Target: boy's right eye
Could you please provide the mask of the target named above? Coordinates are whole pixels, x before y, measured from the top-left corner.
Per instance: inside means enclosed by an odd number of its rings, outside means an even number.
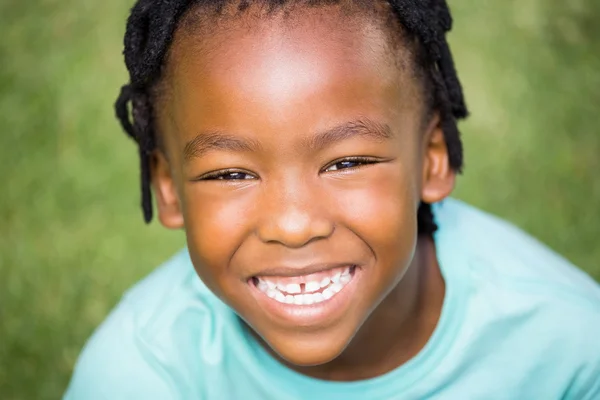
[[[205,174],[201,176],[196,179],[194,179],[198,181],[215,180],[232,181],[237,180],[249,180],[256,179],[256,177],[246,172],[241,171],[237,170],[220,170],[222,171],[217,171]]]

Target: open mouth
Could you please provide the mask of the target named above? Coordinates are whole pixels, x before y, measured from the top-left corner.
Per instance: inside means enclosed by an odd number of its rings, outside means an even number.
[[[308,275],[291,277],[253,277],[252,282],[260,292],[264,293],[268,297],[282,304],[305,306],[322,303],[327,301],[337,296],[353,280],[356,270],[356,265],[351,265],[332,269]]]

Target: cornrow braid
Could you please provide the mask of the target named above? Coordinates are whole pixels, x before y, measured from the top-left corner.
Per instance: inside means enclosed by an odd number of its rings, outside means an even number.
[[[138,143],[141,173],[142,208],[145,222],[150,222],[152,218],[152,200],[150,182],[150,165],[152,152],[156,149],[156,136],[152,110],[151,91],[160,79],[166,56],[178,24],[184,15],[193,7],[209,7],[213,10],[221,10],[233,0],[137,0],[128,19],[124,43],[124,57],[131,81],[123,87],[115,104],[116,114],[125,132]],[[467,117],[468,112],[446,35],[452,29],[452,18],[446,0],[386,0],[408,37],[416,39],[423,56],[416,61],[425,73],[425,78],[432,87],[432,107],[440,113],[441,125],[448,150],[450,167],[459,173],[463,165],[463,151],[457,121]],[[418,234],[431,235],[437,229],[430,204],[421,202],[418,212]],[[271,11],[296,0],[254,0],[269,7]],[[241,13],[250,6],[252,0],[234,0],[239,2],[238,9]],[[337,0],[310,0],[307,4],[314,6],[321,4],[334,4]]]

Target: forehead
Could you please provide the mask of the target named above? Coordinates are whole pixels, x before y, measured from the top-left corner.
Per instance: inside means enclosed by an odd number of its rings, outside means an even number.
[[[203,122],[209,125],[218,125],[225,119],[232,123],[231,115],[243,112],[288,122],[297,120],[298,115],[323,111],[323,115],[332,109],[365,107],[382,110],[386,108],[414,108],[418,90],[409,67],[402,61],[406,56],[394,50],[394,44],[381,21],[337,6],[322,6],[314,8],[302,8],[278,11],[268,15],[262,10],[247,10],[241,14],[227,13],[212,19],[210,10],[203,15],[201,10],[187,17],[177,32],[167,61],[165,89],[170,92],[169,103],[174,105],[172,112],[182,125],[197,123],[201,113]]]
[[[240,12],[238,0],[224,0],[226,5],[221,8],[201,5],[191,8],[182,18],[175,36],[174,47],[182,43],[182,39],[192,39],[198,49],[210,50],[215,44],[222,45],[225,40],[242,37],[253,38],[253,34],[282,37],[305,29],[303,37],[317,36],[324,43],[350,44],[346,39],[355,40],[362,35],[375,36],[381,45],[391,44],[395,46],[399,43],[403,30],[388,3],[375,0],[317,0],[308,4],[295,0],[282,0],[280,6],[273,7],[265,3],[280,3],[272,0],[257,0]],[[377,41],[373,40],[371,44],[374,45]],[[361,43],[356,40],[354,44]]]
[[[315,7],[291,6],[270,13],[257,6],[243,12],[225,11],[219,14],[211,10],[205,10],[200,7],[185,17],[175,35],[174,41],[167,62],[168,70],[174,72],[191,66],[207,68],[207,72],[217,69],[231,69],[235,62],[243,60],[257,67],[286,58],[309,59],[320,58],[325,61],[352,62],[349,68],[395,61],[404,66],[403,52],[394,51],[393,46],[398,40],[391,39],[397,35],[384,27],[393,25],[386,14],[379,16],[382,12],[360,13],[360,9],[346,5],[332,5]],[[278,53],[279,57],[266,57],[267,53]],[[323,56],[330,53],[331,59]]]

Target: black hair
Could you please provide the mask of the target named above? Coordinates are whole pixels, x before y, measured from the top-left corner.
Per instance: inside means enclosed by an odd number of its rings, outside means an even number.
[[[124,57],[130,76],[130,83],[123,86],[115,104],[116,114],[127,134],[138,143],[141,171],[142,208],[145,221],[150,222],[152,218],[152,201],[150,183],[151,156],[157,145],[152,108],[152,89],[160,80],[166,57],[178,24],[184,15],[194,7],[205,7],[220,11],[233,0],[138,0],[132,9],[128,19],[124,42]],[[452,18],[446,0],[373,0],[387,3],[407,37],[414,39],[419,48],[417,59],[412,61],[426,81],[433,109],[439,112],[445,141],[448,149],[450,167],[460,173],[463,163],[463,151],[456,120],[466,118],[468,113],[446,35],[452,29]],[[418,233],[430,235],[437,229],[430,204],[422,202],[418,210]],[[234,0],[238,2],[238,10],[242,12],[255,2],[273,9],[298,0]],[[307,5],[334,4],[337,0],[308,0]]]

